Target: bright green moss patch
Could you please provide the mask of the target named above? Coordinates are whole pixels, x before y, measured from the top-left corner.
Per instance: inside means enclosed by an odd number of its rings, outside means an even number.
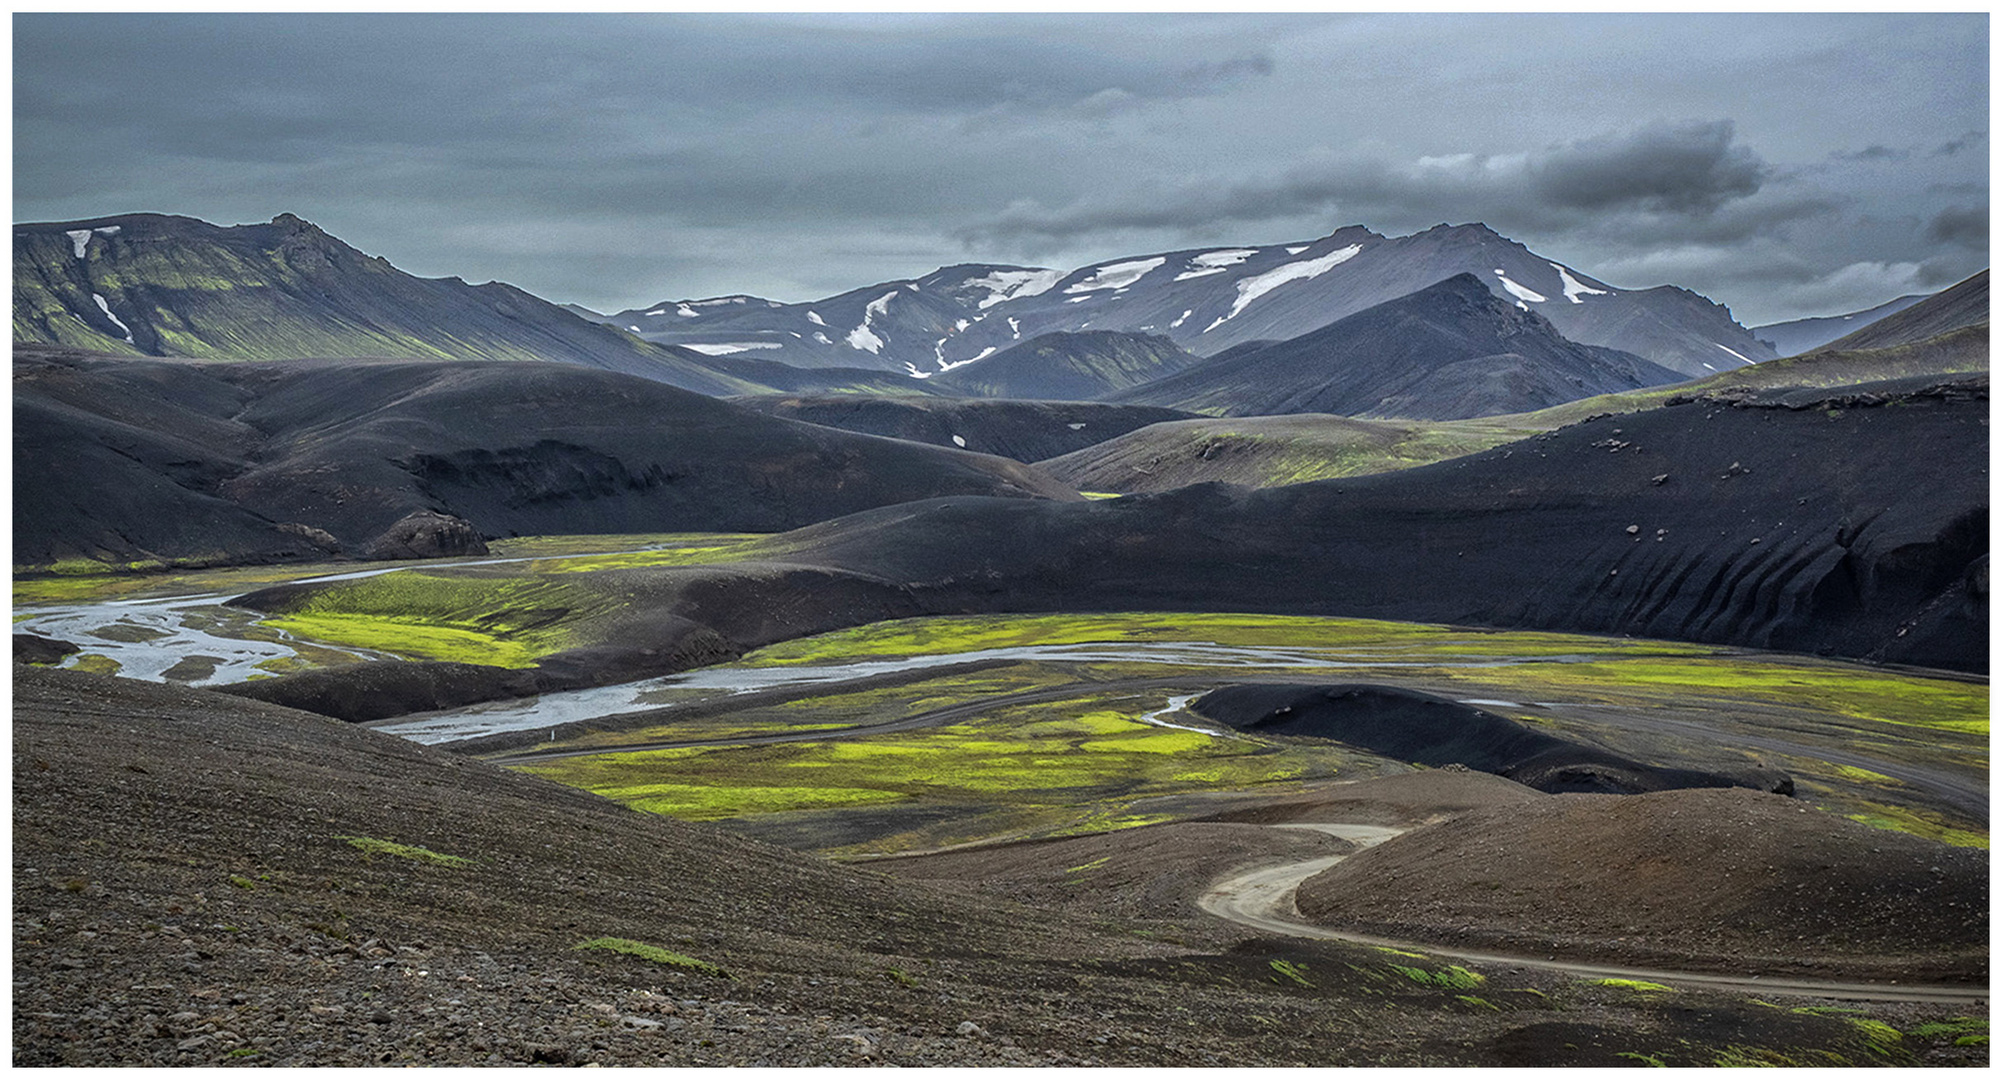
[[[455,661],[507,667],[529,666],[541,657],[581,644],[577,623],[617,609],[617,597],[550,580],[465,572],[457,575],[414,570],[331,584],[305,596],[264,623],[298,636],[328,643],[388,652],[417,659]]]
[[[1391,969],[1405,978],[1422,985],[1450,989],[1473,989],[1486,985],[1486,980],[1484,976],[1458,965],[1450,965],[1441,970],[1433,971],[1418,967],[1388,964]]]
[[[1842,778],[1865,783],[1879,784],[1895,782],[1892,777],[1863,768],[1840,764],[1836,764],[1831,767],[1834,774]]]
[[[859,807],[908,801],[930,805],[972,805],[990,815],[1010,807],[1006,828],[1054,835],[1128,828],[1165,820],[1167,815],[1131,811],[1134,799],[1191,791],[1240,789],[1330,775],[1353,758],[1339,747],[1279,747],[1247,739],[1224,740],[1132,722],[1128,717],[1159,706],[1159,696],[1132,698],[1124,718],[1094,699],[999,708],[981,721],[850,740],[598,754],[518,766],[529,772],[600,794],[641,810],[704,819],[783,811]]]
[[[1991,843],[1987,833],[1951,826],[1933,814],[1913,808],[1905,808],[1872,802],[1863,804],[1868,808],[1862,812],[1845,815],[1850,819],[1874,828],[1908,833],[1955,846],[1987,849]]]
[[[1303,988],[1314,989],[1316,985],[1305,976],[1306,964],[1296,964],[1282,960],[1271,960],[1268,965],[1276,975],[1272,980],[1277,983],[1283,980]]]
[[[657,946],[624,938],[600,937],[573,945],[574,950],[603,951],[639,958],[651,962],[715,977],[729,977],[727,973],[717,965]]]
[[[426,848],[369,837],[357,836],[341,836],[336,839],[342,839],[368,856],[388,855],[404,859],[446,866],[459,866],[470,865],[471,860],[464,857],[436,852]]]
[[[122,666],[118,661],[99,654],[84,653],[76,656],[67,666],[72,669],[97,674],[115,676],[122,670]]]
[[[413,660],[447,661],[515,668],[532,666],[542,653],[526,643],[506,640],[487,633],[447,626],[436,626],[412,620],[392,619],[381,616],[312,614],[276,617],[264,620],[265,625],[305,639],[389,653]]]
[[[1952,1036],[1957,1038],[1973,1034],[1982,1034],[1984,1039],[1990,1025],[1986,1018],[1967,1016],[1960,1016],[1944,1021],[1930,1022],[1917,1026],[1904,1034],[1917,1038],[1934,1039]]]
[[[1665,992],[1674,992],[1672,987],[1652,981],[1615,978],[1603,978],[1592,981],[1594,985],[1627,990],[1644,993]]]

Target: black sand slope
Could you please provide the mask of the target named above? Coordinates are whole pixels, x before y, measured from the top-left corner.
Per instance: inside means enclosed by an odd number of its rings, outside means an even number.
[[[1528,411],[1589,396],[1679,381],[1680,374],[1629,353],[1567,341],[1546,318],[1495,296],[1480,279],[1462,273],[1411,294],[1359,312],[1300,337],[1167,376],[1140,387],[1107,395],[1106,400],[1171,406],[1199,412],[1236,416],[1311,413],[1441,420]]]
[[[734,399],[736,404],[769,415],[851,431],[950,447],[957,447],[1031,463],[1066,454],[1160,422],[1188,419],[1191,414],[1152,406],[1130,406],[1064,401],[1027,401],[968,398],[877,397],[855,394],[820,396],[757,396]]]
[[[413,510],[433,510],[465,519],[484,535],[673,531],[777,531],[891,502],[961,493],[1075,499],[1073,491],[1019,462],[841,432],[772,418],[649,380],[549,363],[281,362],[255,365],[212,365],[95,357],[63,350],[15,350],[15,563],[34,566],[77,557],[119,562],[153,559],[256,561],[325,554],[282,525],[316,528],[352,554]]]
[[[1647,764],[1591,746],[1536,731],[1515,721],[1450,699],[1395,687],[1360,684],[1248,684],[1219,688],[1194,701],[1195,711],[1238,730],[1332,739],[1400,760],[1431,766],[1457,765],[1498,775],[1546,793],[1590,793],[1623,795],[1684,788],[1741,787],[1790,795],[1792,781],[1778,773],[1729,776],[1712,772]]]
[[[1988,513],[1986,376],[1860,392],[1808,391],[1727,405],[1701,401],[1593,420],[1483,453],[1402,472],[1257,490],[1207,485],[1089,505],[1015,504],[964,498],[906,505],[821,524],[784,538],[791,559],[903,584],[931,611],[1154,609],[1264,610],[1637,635],[1833,654],[1970,670],[1986,669]]]

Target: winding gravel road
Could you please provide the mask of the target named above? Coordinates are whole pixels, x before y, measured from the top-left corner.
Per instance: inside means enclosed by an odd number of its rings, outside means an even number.
[[[1703,989],[1858,1000],[1969,1004],[1988,1001],[1987,987],[1835,982],[1621,967],[1464,950],[1449,946],[1403,941],[1316,926],[1302,921],[1294,901],[1297,888],[1310,878],[1343,861],[1348,855],[1333,855],[1293,863],[1245,870],[1215,883],[1198,898],[1197,905],[1209,914],[1266,932],[1422,952],[1477,963],[1554,971],[1582,977],[1632,979]],[[1319,831],[1369,847],[1407,831],[1366,825],[1289,823],[1271,827]]]

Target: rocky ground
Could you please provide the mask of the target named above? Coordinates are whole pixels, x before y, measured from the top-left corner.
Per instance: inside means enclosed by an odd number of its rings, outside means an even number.
[[[1498,965],[1458,977],[1440,961],[1351,946],[1272,938],[1175,911],[1139,913],[1024,905],[959,882],[906,880],[870,866],[845,867],[708,828],[631,812],[591,795],[319,717],[201,691],[16,666],[14,680],[14,1064],[19,1065],[743,1064],[1292,1065],[1318,1064],[1985,1063],[1985,1021],[1956,1019],[1966,1008],[1878,1005],[1832,1014],[1817,1001],[1650,993]],[[642,943],[644,956],[581,946],[604,938]]]

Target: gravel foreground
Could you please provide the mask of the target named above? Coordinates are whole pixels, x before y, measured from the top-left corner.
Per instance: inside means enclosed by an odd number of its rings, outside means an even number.
[[[979,882],[923,882],[826,862],[714,829],[636,813],[588,794],[307,714],[210,693],[16,665],[14,679],[14,1065],[1135,1065],[1139,1066],[1685,1064],[1986,1064],[1954,1009],[1636,991],[1519,969],[1487,968],[1449,985],[1442,962],[1351,946],[1270,938],[1201,918],[1159,893],[1150,912],[1118,900],[1029,907],[982,891]],[[651,958],[581,945],[605,938],[652,946]]]

